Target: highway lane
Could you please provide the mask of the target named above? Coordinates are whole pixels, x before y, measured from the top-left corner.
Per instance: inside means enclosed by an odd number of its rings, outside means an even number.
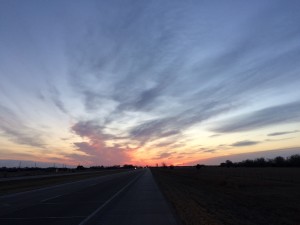
[[[175,218],[174,214],[159,189],[149,169],[128,189],[128,190],[121,195],[99,213],[85,222],[84,220],[80,225],[176,225],[181,224],[177,218]]]
[[[68,176],[80,175],[87,174],[100,174],[104,172],[111,171],[118,171],[116,170],[104,170],[100,171],[94,171],[82,172],[84,171],[77,172],[59,173],[55,174],[39,175],[24,176],[18,177],[14,177],[0,178],[0,184],[1,186],[1,182],[11,181],[26,180],[31,180],[43,178],[59,177]]]
[[[13,194],[0,197],[0,225],[16,225],[20,224],[24,225],[28,224],[32,225],[39,224],[47,225],[48,224],[60,224],[67,225],[78,224],[102,204],[110,197],[134,179],[144,173],[143,170],[124,172],[70,183],[17,194]]]
[[[167,223],[155,223],[156,225],[163,224],[177,224],[167,204],[158,189],[149,170],[144,169],[109,175],[75,182],[23,193],[9,195],[0,197],[0,225],[33,225],[38,224],[47,225],[60,224],[65,225],[82,224],[115,224],[111,219],[115,215],[121,223],[116,224],[149,224],[151,223],[136,223],[136,221],[149,221],[149,216],[158,222],[162,221]],[[144,211],[135,211],[133,205],[141,209],[144,204]],[[121,213],[122,207],[128,207],[129,211]],[[153,201],[148,202],[151,198]]]

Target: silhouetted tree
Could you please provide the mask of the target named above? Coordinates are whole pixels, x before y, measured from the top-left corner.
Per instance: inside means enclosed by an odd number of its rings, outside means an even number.
[[[203,165],[198,164],[195,166],[198,171],[200,169],[205,166]]]
[[[300,155],[293,155],[287,159],[287,162],[289,166],[296,167],[300,167]]]
[[[76,169],[77,170],[84,170],[86,168],[84,166],[80,165],[78,165]]]
[[[125,169],[131,169],[135,168],[133,165],[129,164],[124,164],[123,167]]]
[[[263,167],[267,166],[267,161],[263,158],[258,158],[254,160],[253,164],[258,167]]]

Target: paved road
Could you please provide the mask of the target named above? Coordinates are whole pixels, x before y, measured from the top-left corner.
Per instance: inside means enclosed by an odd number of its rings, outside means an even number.
[[[95,171],[81,172],[69,173],[71,172],[65,173],[52,174],[42,175],[36,175],[28,176],[14,177],[0,178],[0,182],[13,181],[22,180],[37,179],[44,178],[55,177],[70,176],[86,174],[94,174],[101,173],[109,171],[117,171],[115,170],[103,170],[101,171]]]
[[[153,224],[158,225],[162,224],[167,225],[172,225],[177,223],[168,205],[163,197],[154,181],[149,169],[126,172],[99,177],[56,186],[22,193],[9,195],[0,197],[0,225],[35,225],[39,224],[46,225],[75,225],[96,224],[107,225],[111,224],[124,225],[141,225]]]

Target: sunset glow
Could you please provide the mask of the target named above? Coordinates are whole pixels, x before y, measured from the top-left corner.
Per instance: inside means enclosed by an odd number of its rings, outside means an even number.
[[[118,165],[129,164],[154,166],[162,163],[178,165],[193,165],[212,158],[248,153],[274,150],[300,152],[300,12],[300,1],[173,1],[96,1],[0,1],[0,158],[2,167],[10,160],[57,163],[71,165]]]

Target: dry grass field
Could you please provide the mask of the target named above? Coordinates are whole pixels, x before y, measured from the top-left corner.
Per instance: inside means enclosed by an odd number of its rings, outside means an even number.
[[[218,225],[222,224],[231,225],[291,225],[300,225],[300,168],[232,168],[210,167],[205,167],[198,170],[191,168],[177,168],[173,169],[153,168],[151,170],[164,194],[173,206],[184,224],[191,225]]]

